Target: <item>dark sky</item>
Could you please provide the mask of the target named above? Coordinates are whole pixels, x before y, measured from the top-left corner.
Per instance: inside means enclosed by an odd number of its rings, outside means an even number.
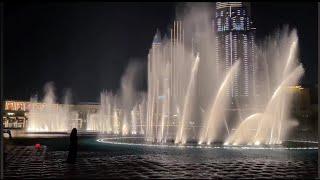
[[[6,99],[28,100],[33,93],[41,93],[45,82],[54,81],[57,89],[58,96],[61,96],[64,88],[72,88],[74,101],[96,101],[101,90],[107,88],[115,91],[119,88],[121,76],[130,60],[146,62],[148,52],[157,27],[164,32],[173,20],[175,15],[174,3],[159,4],[153,3],[125,3],[120,4],[112,3],[58,3],[43,4],[21,4],[17,5],[7,4],[4,11],[4,94]],[[303,82],[307,84],[315,84],[317,80],[317,3],[298,4],[292,3],[288,4],[252,3],[252,15],[257,31],[258,40],[271,33],[280,25],[287,24],[298,29],[301,59],[306,69],[306,74]]]

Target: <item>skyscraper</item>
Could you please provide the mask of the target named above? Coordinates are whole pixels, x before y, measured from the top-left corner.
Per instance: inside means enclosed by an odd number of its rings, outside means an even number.
[[[240,61],[240,68],[238,72],[234,77],[233,84],[227,92],[232,98],[236,97],[245,98],[254,96],[254,74],[255,66],[254,68],[255,40],[255,29],[252,25],[252,22],[250,12],[250,4],[246,2],[216,2],[216,12],[215,16],[214,25],[217,35],[216,39],[217,41],[217,49],[216,47],[217,60],[220,66],[224,71],[228,71],[231,67],[236,61]]]

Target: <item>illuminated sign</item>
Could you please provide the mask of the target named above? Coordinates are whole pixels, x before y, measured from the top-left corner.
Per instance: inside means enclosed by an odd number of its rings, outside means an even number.
[[[5,101],[5,110],[10,111],[29,111],[33,110],[37,111],[48,110],[58,111],[60,107],[61,108],[71,107],[70,105],[60,104],[50,104],[38,102],[32,102],[14,101]]]
[[[13,110],[15,110],[15,106],[14,108],[15,105],[14,102],[10,101],[6,101],[5,106],[5,110],[15,111]]]

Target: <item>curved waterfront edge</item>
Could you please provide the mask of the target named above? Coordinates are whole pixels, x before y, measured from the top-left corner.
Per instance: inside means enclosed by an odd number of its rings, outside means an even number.
[[[138,143],[119,142],[116,140],[125,139],[138,139],[138,138],[142,139],[144,137],[109,137],[107,138],[100,138],[96,140],[97,142],[101,143],[117,145],[135,146],[152,147],[173,148],[188,148],[209,149],[239,149],[264,150],[317,150],[318,148],[317,146],[307,147],[293,147],[273,146],[264,146],[266,147],[258,146],[239,146],[229,145],[217,146],[211,145],[213,146],[207,145],[184,145],[164,144],[158,144]],[[302,143],[318,144],[318,142],[312,141],[303,141],[287,140],[287,142],[299,143],[304,142]]]

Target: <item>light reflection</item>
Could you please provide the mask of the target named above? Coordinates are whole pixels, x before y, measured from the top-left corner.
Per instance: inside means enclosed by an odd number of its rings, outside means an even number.
[[[186,145],[177,145],[179,146],[172,144],[173,145],[165,144],[156,144],[138,143],[134,143],[118,142],[114,140],[127,139],[137,139],[141,138],[142,140],[142,137],[112,137],[110,138],[102,138],[95,140],[98,142],[107,144],[120,145],[135,146],[154,147],[159,147],[176,148],[180,148],[178,149],[185,148],[193,148],[204,149],[202,148],[209,149],[232,149],[259,150],[316,150],[319,148],[317,147],[276,147],[278,146],[273,147],[269,147],[251,146],[210,146],[204,145],[200,146]]]

